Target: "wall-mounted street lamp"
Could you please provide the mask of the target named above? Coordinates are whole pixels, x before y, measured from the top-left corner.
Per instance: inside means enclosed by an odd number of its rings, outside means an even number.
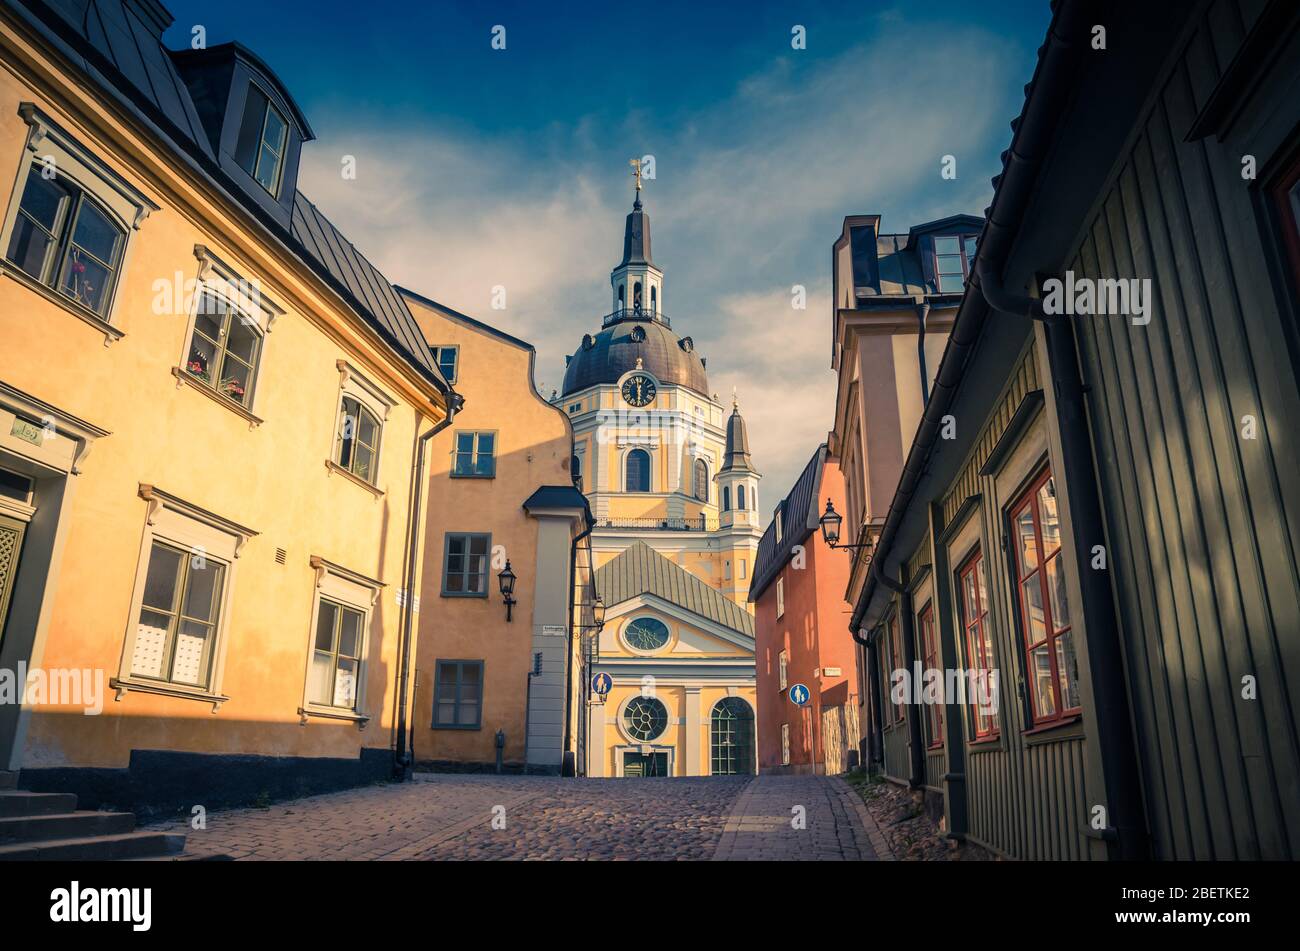
[[[499,586],[505,604],[507,608],[507,622],[512,621],[512,608],[518,602],[512,597],[517,577],[512,570],[508,559],[505,567],[498,575]]]
[[[579,625],[579,630],[593,630],[598,632],[603,628],[605,617],[605,605],[598,594],[592,604],[592,613],[593,623],[589,625]]]
[[[819,521],[823,538],[830,548],[848,550],[865,548],[869,550],[873,547],[873,541],[869,540],[860,544],[839,544],[842,516],[835,512],[832,502],[828,497],[825,512]]]

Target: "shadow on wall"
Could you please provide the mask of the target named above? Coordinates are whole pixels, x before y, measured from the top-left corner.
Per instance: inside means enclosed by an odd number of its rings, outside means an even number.
[[[273,801],[327,793],[391,779],[394,752],[387,746],[376,748],[362,747],[356,757],[312,757],[133,749],[127,767],[45,767],[20,770],[18,788],[38,792],[64,792],[77,794],[80,809],[131,811],[142,821],[189,815],[196,804],[209,810],[266,804]],[[231,730],[312,730],[322,726],[222,721]],[[56,716],[86,720],[80,714],[52,714]],[[351,725],[337,729],[357,729]]]

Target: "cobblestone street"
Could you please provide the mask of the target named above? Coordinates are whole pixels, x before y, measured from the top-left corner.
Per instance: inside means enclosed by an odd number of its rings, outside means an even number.
[[[841,780],[822,777],[738,777],[620,780],[422,774],[407,784],[376,786],[277,804],[265,809],[243,809],[209,814],[205,831],[178,822],[168,827],[187,834],[186,856],[225,856],[235,859],[340,860],[507,860],[711,860],[861,860],[889,854],[859,799]]]

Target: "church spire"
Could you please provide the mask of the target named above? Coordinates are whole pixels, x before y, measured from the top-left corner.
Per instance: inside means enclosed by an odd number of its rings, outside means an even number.
[[[630,265],[653,265],[651,254],[651,246],[649,217],[642,209],[641,192],[642,184],[639,160],[633,158],[632,162],[636,182],[633,209],[626,217],[623,256],[618,267]]]
[[[738,407],[738,400],[733,388],[733,410],[727,422],[725,454],[722,472],[755,472],[752,465],[748,442],[746,425]]]
[[[653,263],[651,252],[650,221],[642,206],[641,194],[643,183],[642,161],[633,158],[630,163],[635,181],[635,196],[632,211],[626,216],[622,259],[610,274],[613,296],[614,319],[660,320],[662,300],[662,273]]]

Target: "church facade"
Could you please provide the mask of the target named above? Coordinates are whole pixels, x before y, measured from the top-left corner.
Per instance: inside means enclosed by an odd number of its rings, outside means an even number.
[[[760,474],[751,462],[745,423],[734,398],[729,411],[708,386],[707,365],[690,336],[678,336],[664,310],[664,273],[652,260],[649,217],[642,206],[638,176],[637,197],[625,223],[622,259],[611,272],[611,311],[568,359],[562,393],[555,397],[571,418],[574,432],[573,477],[588,499],[596,523],[589,540],[597,589],[607,610],[605,628],[589,637],[583,653],[585,708],[580,756],[591,776],[698,775],[755,771],[753,621],[746,597],[762,529],[757,498]]]

